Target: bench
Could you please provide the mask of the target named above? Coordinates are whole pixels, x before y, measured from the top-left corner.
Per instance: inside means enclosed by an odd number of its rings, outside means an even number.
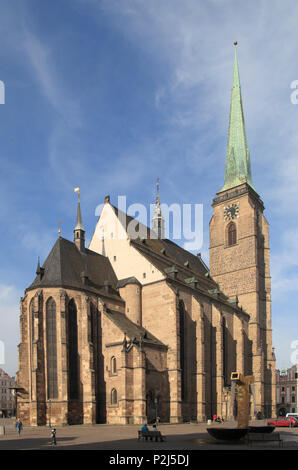
[[[146,440],[146,442],[149,438],[151,442],[152,441],[154,437],[156,442],[159,440],[162,442],[165,440],[164,435],[163,437],[160,431],[145,431],[139,430],[138,433],[138,440]]]
[[[264,442],[275,441],[279,442],[279,446],[283,446],[283,442],[281,438],[280,437],[280,433],[272,432],[274,433],[250,433],[250,431],[247,435],[247,445],[251,444],[252,446],[252,442]]]

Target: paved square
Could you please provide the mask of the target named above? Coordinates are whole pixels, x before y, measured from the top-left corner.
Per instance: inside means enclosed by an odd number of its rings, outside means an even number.
[[[98,425],[57,427],[57,446],[51,446],[51,433],[49,427],[24,427],[20,437],[16,435],[15,420],[6,420],[0,420],[0,425],[5,425],[5,435],[0,437],[0,450],[47,450],[51,449],[72,450],[150,450],[158,451],[169,450],[207,450],[237,449],[241,450],[254,449],[279,449],[278,444],[274,442],[265,444],[257,443],[250,448],[242,441],[233,444],[216,441],[206,432],[207,424],[198,424],[160,425],[159,429],[166,438],[165,442],[137,441],[139,426],[133,425],[122,426],[118,425]],[[278,428],[275,432],[279,431],[284,442],[284,449],[294,448],[298,450],[298,428],[288,429]]]

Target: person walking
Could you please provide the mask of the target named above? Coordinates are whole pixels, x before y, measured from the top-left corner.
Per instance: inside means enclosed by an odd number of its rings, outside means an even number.
[[[57,444],[56,439],[56,428],[52,428],[51,431],[51,435],[52,439],[51,443],[52,441],[52,445],[56,445]]]
[[[23,428],[22,422],[21,421],[19,417],[16,422],[17,433],[19,437],[20,436],[22,428]]]

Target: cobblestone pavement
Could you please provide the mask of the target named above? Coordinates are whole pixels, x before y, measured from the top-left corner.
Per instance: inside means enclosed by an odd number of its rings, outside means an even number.
[[[269,442],[265,444],[257,443],[249,448],[243,440],[233,444],[217,441],[210,436],[206,430],[207,424],[184,424],[174,425],[160,424],[159,429],[166,438],[165,442],[138,441],[137,437],[140,426],[132,425],[89,425],[57,427],[57,446],[51,446],[51,435],[49,427],[24,427],[20,437],[17,436],[14,420],[0,419],[0,426],[5,425],[5,435],[0,437],[0,450],[47,450],[51,449],[72,450],[152,450],[156,451],[171,450],[220,450],[279,449],[278,442]],[[284,449],[298,449],[298,428],[288,429],[276,428],[275,432],[279,431],[284,442]],[[211,425],[214,426],[235,426],[235,423],[227,423],[223,425]]]

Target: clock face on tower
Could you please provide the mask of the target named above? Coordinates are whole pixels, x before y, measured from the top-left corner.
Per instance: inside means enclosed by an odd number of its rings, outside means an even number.
[[[237,203],[234,203],[230,205],[225,207],[224,208],[224,217],[225,221],[229,221],[239,217],[239,208]]]

